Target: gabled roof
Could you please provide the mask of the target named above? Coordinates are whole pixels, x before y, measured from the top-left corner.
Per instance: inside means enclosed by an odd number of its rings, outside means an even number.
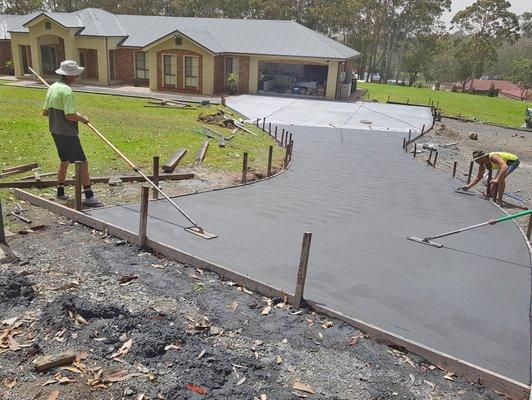
[[[271,55],[276,56],[294,56],[333,59],[348,59],[357,56],[358,52],[342,44],[293,21],[198,18],[159,16],[117,15],[96,8],[88,8],[72,13],[36,13],[26,16],[0,16],[0,25],[4,21],[4,32],[28,32],[28,24],[43,15],[68,28],[78,28],[77,36],[112,36],[124,38],[120,45],[125,47],[144,48],[173,35],[183,35],[214,54],[226,53]],[[6,23],[12,17],[17,17],[17,20]],[[3,32],[0,28],[0,39]]]

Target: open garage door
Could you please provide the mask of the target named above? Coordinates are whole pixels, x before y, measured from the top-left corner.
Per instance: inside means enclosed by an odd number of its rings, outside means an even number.
[[[276,94],[300,96],[321,97],[325,97],[328,70],[328,66],[324,65],[315,65],[300,63],[259,62],[258,93],[267,94]]]

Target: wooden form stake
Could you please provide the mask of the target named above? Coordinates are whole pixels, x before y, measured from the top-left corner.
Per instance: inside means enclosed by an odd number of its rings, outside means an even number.
[[[304,289],[307,271],[310,249],[312,234],[311,232],[305,232],[303,238],[299,265],[296,286],[294,298],[294,307],[299,309],[303,301]]]
[[[431,148],[430,150],[429,157],[427,161],[428,164],[431,165],[432,156],[433,152],[433,149]]]
[[[242,183],[246,183],[247,179],[248,158],[248,153],[244,151],[243,156],[242,175]]]
[[[289,159],[290,145],[287,145],[285,150],[284,165],[285,170],[288,166]]]
[[[269,122],[268,125],[268,131],[271,136],[272,131],[271,130],[271,122]]]
[[[425,124],[423,124],[421,132],[421,135],[423,135],[425,130]]]
[[[453,177],[456,177],[457,165],[458,162],[456,161],[454,161],[453,166]]]
[[[147,225],[148,211],[149,195],[149,191],[150,187],[147,185],[141,185],[141,194],[140,213],[139,226],[138,243],[141,248],[145,247],[147,238]]]
[[[414,148],[413,157],[416,158],[417,150],[417,143],[414,143]]]
[[[2,209],[1,200],[0,201],[0,244],[6,244],[5,233],[4,226]]]
[[[256,122],[256,126],[259,127],[259,124],[260,118],[257,118]]]
[[[279,127],[275,126],[275,131],[274,129],[275,133],[275,138],[277,141],[278,135],[278,128]]]
[[[159,186],[159,169],[160,157],[158,156],[154,156],[153,159],[153,183],[158,186]],[[159,192],[154,188],[153,187],[152,192],[153,199],[158,199],[159,195]]]
[[[471,179],[474,163],[474,161],[471,161],[470,163],[468,175],[467,183],[468,185],[471,181]]]
[[[403,143],[402,147],[403,145],[403,149],[406,153],[406,138],[403,138]]]
[[[265,126],[266,118],[263,118],[262,123],[262,130],[265,131]]]
[[[77,211],[81,211],[82,207],[82,179],[81,174],[82,162],[80,161],[76,161],[75,164],[75,208]]]
[[[294,141],[292,139],[289,145],[289,161],[291,161],[292,160],[293,146]]]
[[[529,216],[529,221],[527,231],[527,237],[529,241],[531,240],[532,230],[532,214],[530,215]]]
[[[291,144],[292,142],[292,133],[290,133],[289,136],[288,144]]]
[[[436,149],[435,154],[434,160],[432,166],[435,168],[438,156],[438,152]]]
[[[411,137],[411,129],[409,129],[408,138],[407,144],[410,143]]]
[[[273,146],[269,146],[268,160],[267,173],[267,177],[271,176],[272,163],[273,153]]]
[[[280,141],[281,146],[284,146],[285,134],[285,132],[284,127],[281,135],[281,143]]]

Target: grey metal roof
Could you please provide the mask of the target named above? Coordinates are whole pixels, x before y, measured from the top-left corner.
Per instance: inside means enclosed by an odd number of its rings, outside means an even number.
[[[0,40],[11,39],[10,31],[14,31],[18,28],[22,27],[22,23],[26,21],[28,17],[27,15],[0,15]]]
[[[358,52],[317,32],[311,30],[293,21],[196,18],[159,16],[117,15],[98,9],[89,8],[71,13],[36,13],[26,16],[15,16],[20,18],[3,31],[27,32],[26,24],[43,14],[66,27],[80,28],[77,34],[81,36],[115,36],[124,37],[121,46],[143,48],[173,33],[182,34],[213,53],[257,54],[279,56],[296,56],[335,59],[346,59],[358,56]],[[4,18],[14,16],[0,16],[0,21]]]

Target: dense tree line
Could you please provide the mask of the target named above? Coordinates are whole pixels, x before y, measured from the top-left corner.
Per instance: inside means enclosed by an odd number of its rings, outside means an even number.
[[[420,79],[430,82],[452,81],[461,83],[462,91],[472,84],[472,79],[487,75],[498,78],[508,78],[527,75],[526,68],[532,58],[532,12],[526,12],[520,18],[510,11],[510,3],[505,0],[480,0],[460,11],[453,17],[450,32],[441,21],[442,14],[450,8],[451,0],[205,0],[46,0],[3,0],[0,7],[2,13],[23,14],[41,10],[69,12],[89,7],[100,8],[114,13],[152,15],[169,15],[224,18],[276,19],[293,20],[336,39],[359,51],[361,55],[357,60],[359,72],[365,72],[366,80],[393,81],[413,85]]]

